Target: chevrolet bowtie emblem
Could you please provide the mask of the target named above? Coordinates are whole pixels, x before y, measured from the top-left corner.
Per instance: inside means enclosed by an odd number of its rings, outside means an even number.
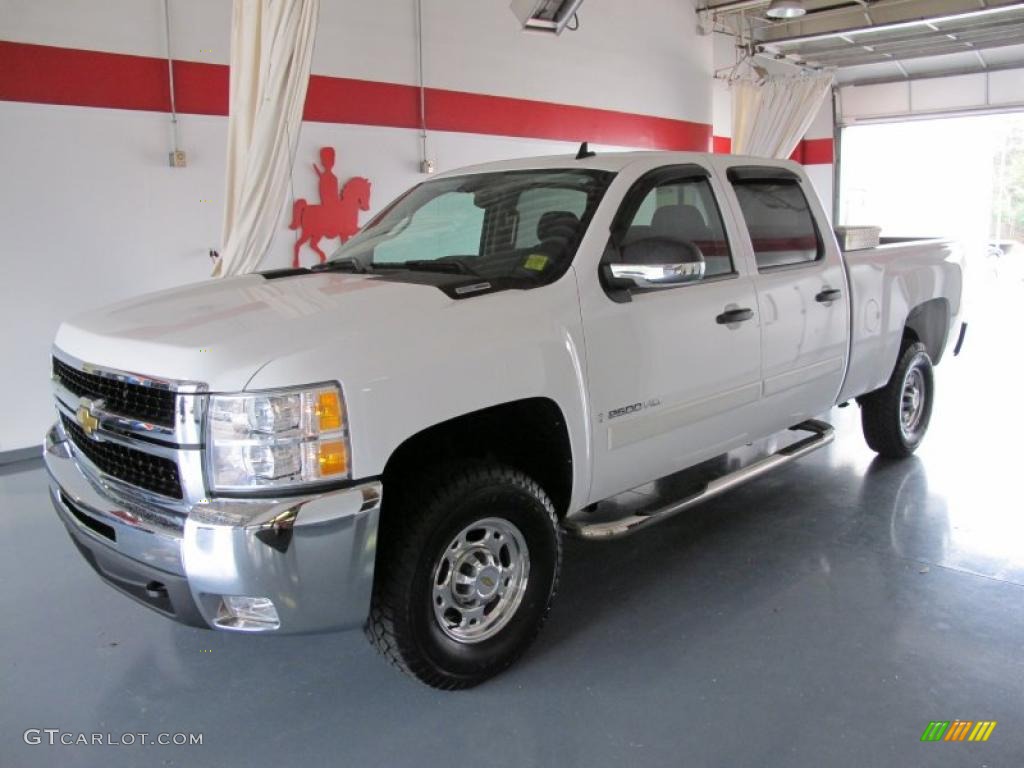
[[[98,404],[83,398],[80,402],[80,405],[76,412],[76,420],[87,436],[91,436],[99,425],[99,419],[93,415],[92,408]]]

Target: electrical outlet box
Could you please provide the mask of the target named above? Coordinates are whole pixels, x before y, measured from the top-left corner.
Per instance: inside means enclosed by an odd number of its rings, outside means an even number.
[[[169,153],[169,163],[172,168],[183,168],[187,166],[187,159],[185,151],[181,150],[177,150]]]

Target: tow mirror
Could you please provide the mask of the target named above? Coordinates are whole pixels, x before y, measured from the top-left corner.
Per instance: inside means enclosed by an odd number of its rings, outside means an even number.
[[[603,268],[604,275],[611,285],[618,288],[633,287],[646,289],[669,288],[700,281],[704,278],[706,265],[703,255],[699,248],[691,242],[665,237],[643,238],[620,247],[621,260],[604,263]]]

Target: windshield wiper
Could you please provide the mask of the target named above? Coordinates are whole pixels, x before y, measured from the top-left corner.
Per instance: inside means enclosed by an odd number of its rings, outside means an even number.
[[[410,260],[396,263],[390,266],[420,271],[440,272],[456,274],[474,275],[478,277],[478,273],[461,261],[453,260],[432,260],[424,259],[422,260]]]
[[[309,268],[313,272],[341,271],[362,274],[370,273],[376,270],[395,270],[408,269],[418,271],[438,272],[479,276],[474,270],[460,260],[440,260],[418,259],[399,262],[382,262],[366,264],[357,258],[350,257],[328,261]]]
[[[357,259],[349,257],[341,259],[327,261],[309,268],[311,272],[341,271],[362,274],[368,273],[372,270],[364,265]]]

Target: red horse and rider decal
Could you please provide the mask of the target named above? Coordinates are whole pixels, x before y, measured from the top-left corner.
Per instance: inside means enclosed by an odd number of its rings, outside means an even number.
[[[294,245],[293,267],[299,267],[299,253],[302,245],[308,242],[313,251],[317,253],[320,263],[326,262],[326,255],[319,245],[321,238],[339,238],[342,244],[359,231],[359,211],[368,211],[370,204],[371,185],[368,179],[361,177],[354,177],[348,180],[339,192],[339,182],[333,171],[335,152],[332,147],[323,147],[320,151],[321,170],[314,162],[313,167],[319,178],[320,204],[310,205],[303,197],[294,201],[292,221],[289,228],[293,230],[302,230]]]

